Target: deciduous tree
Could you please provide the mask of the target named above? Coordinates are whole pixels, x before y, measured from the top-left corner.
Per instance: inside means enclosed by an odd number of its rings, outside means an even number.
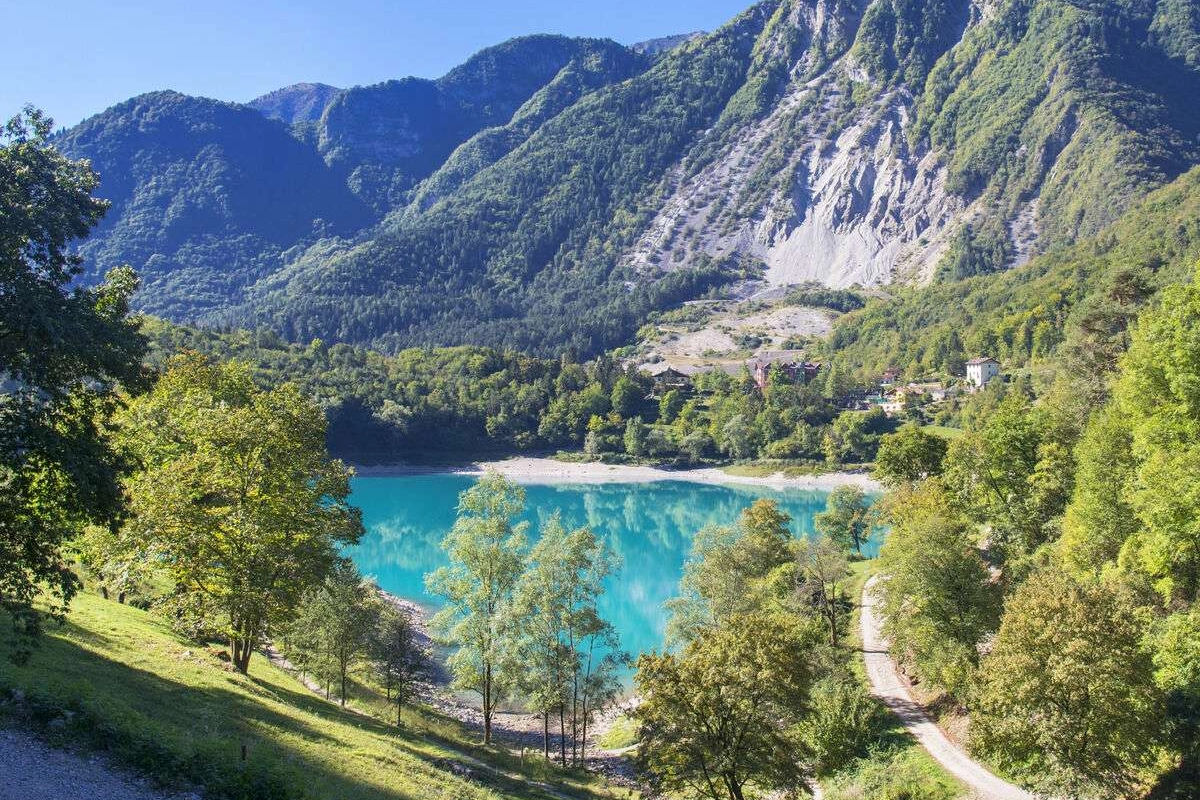
[[[401,723],[401,713],[405,705],[412,699],[418,680],[424,672],[426,655],[419,646],[413,622],[408,612],[385,602],[380,607],[369,641],[369,653],[384,684],[387,700],[396,706],[398,727]]]
[[[996,628],[999,609],[999,589],[991,583],[989,571],[973,541],[973,524],[957,511],[952,500],[937,481],[927,481],[890,497],[887,512],[892,527],[880,552],[879,571],[883,578],[880,593],[886,620],[884,628],[901,658],[909,662],[924,680],[964,699],[979,661],[978,644]]]
[[[914,482],[928,477],[940,475],[947,448],[946,439],[927,433],[918,424],[907,424],[896,433],[882,435],[875,463],[875,471],[885,483],[894,485],[906,482]]]
[[[852,549],[860,556],[862,552],[862,546],[870,538],[874,522],[870,504],[863,490],[855,486],[846,486],[837,487],[828,497],[826,510],[816,515],[814,525],[820,533],[848,551]]]
[[[137,385],[145,344],[128,312],[128,301],[138,282],[128,267],[110,272],[105,283],[94,288],[71,287],[82,261],[68,249],[73,241],[86,236],[106,212],[108,204],[91,196],[99,178],[86,161],[67,160],[51,144],[52,121],[29,107],[24,114],[9,121],[0,133],[0,382],[4,383],[0,399],[0,608],[10,616],[14,645],[10,652],[18,661],[27,658],[41,624],[33,602],[45,593],[51,614],[62,615],[79,584],[61,552],[62,542],[90,524],[114,525],[123,505],[119,476],[126,464],[111,445],[107,421],[117,406],[116,387]]]
[[[524,567],[527,523],[515,521],[524,508],[525,490],[496,473],[489,473],[460,495],[458,519],[441,544],[451,563],[426,576],[428,590],[446,598],[446,606],[434,616],[431,627],[440,640],[456,649],[448,661],[456,687],[477,692],[482,700],[485,742],[491,742],[492,719],[500,702],[513,685],[516,676],[503,668],[506,643],[516,636],[511,608],[515,587]]]
[[[634,715],[641,725],[639,760],[666,794],[726,800],[741,800],[753,793],[801,791],[807,774],[804,765],[809,751],[796,727],[807,712],[814,671],[809,654],[821,634],[795,616],[759,612],[746,616],[732,616],[685,646],[680,654],[644,655],[639,659],[636,686],[641,703]]]
[[[1005,615],[991,651],[982,666],[972,732],[973,745],[989,754],[1002,766],[1035,783],[1053,796],[1119,798],[1137,795],[1141,771],[1151,765],[1161,730],[1162,698],[1154,683],[1151,659],[1143,644],[1145,619],[1132,595],[1121,586],[1094,579],[1077,580],[1061,570],[1049,568],[1038,571],[1019,587],[1006,604]]]
[[[266,392],[256,388],[245,366],[234,361],[216,367],[195,354],[174,358],[151,392],[135,401],[123,417],[123,441],[143,467],[127,483],[134,515],[122,534],[145,546],[148,556],[168,571],[176,590],[171,598],[177,623],[190,625],[193,635],[219,635],[229,640],[234,667],[244,672],[255,649],[272,627],[288,622],[306,591],[321,584],[340,559],[338,547],[356,542],[362,533],[360,513],[348,503],[350,470],[327,456],[324,442],[326,423],[321,409],[288,384]]]
[[[677,642],[691,641],[724,617],[748,613],[759,607],[765,595],[774,590],[768,579],[779,568],[792,563],[793,536],[787,526],[791,519],[771,500],[759,499],[744,511],[735,526],[707,528],[697,533],[680,582],[680,596],[669,601],[667,605],[671,615],[668,625],[668,638]]]

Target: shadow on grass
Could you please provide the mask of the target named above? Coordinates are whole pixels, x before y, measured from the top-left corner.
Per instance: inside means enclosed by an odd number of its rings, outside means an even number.
[[[15,689],[24,693],[21,703],[9,702],[6,716],[41,733],[51,744],[80,746],[104,752],[114,760],[167,786],[202,786],[209,797],[263,800],[320,796],[347,798],[374,797],[413,800],[444,794],[466,798],[489,796],[477,786],[447,773],[438,761],[397,737],[397,731],[379,721],[339,709],[302,690],[222,671],[217,663],[181,664],[183,671],[205,670],[194,685],[136,667],[91,651],[82,642],[105,645],[104,636],[70,624],[65,636],[47,636],[26,667],[13,666],[0,646],[0,693],[12,697]],[[368,750],[369,741],[354,741],[350,727],[385,741]],[[521,787],[520,783],[472,775],[502,790]],[[310,719],[270,707],[273,702],[309,715]]]

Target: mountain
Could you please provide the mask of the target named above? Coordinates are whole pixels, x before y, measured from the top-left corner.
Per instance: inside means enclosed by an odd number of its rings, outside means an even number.
[[[310,123],[319,120],[325,108],[342,89],[325,84],[317,83],[298,83],[271,92],[254,99],[247,104],[269,118],[278,119],[290,125],[298,123]]]
[[[251,285],[279,268],[288,249],[329,236],[347,235],[372,222],[372,213],[313,149],[295,138],[282,122],[268,119],[249,107],[196,98],[172,92],[155,92],[126,101],[64,133],[56,144],[67,153],[86,155],[100,175],[111,210],[82,248],[86,266],[85,279],[98,279],[108,268],[123,263],[135,264],[144,280],[138,301],[142,309],[171,318],[193,318],[225,307]]]
[[[246,106],[166,92],[149,93],[111,108],[60,135],[56,146],[74,157],[87,157],[101,175],[103,196],[113,203],[109,215],[81,249],[86,261],[85,280],[95,280],[116,264],[133,263],[144,281],[137,303],[141,309],[175,320],[214,321],[243,299],[244,289],[278,271],[313,244],[330,248],[368,228],[418,179],[439,167],[459,144],[491,124],[512,122],[513,112],[530,101],[526,116],[544,118],[592,87],[633,74],[645,67],[645,58],[610,41],[532,35],[485,50],[437,81],[409,79],[336,92],[314,122],[306,119],[329,87],[302,83],[267,95]]]
[[[349,182],[355,192],[382,211],[403,202],[405,192],[435,171],[458,146],[483,129],[507,123],[530,98],[570,66],[620,60],[618,79],[636,72],[643,59],[612,41],[538,35],[514,39],[481,52],[436,81],[411,78],[351,89],[334,97],[317,124],[317,147],[328,164],[349,172]]]
[[[690,33],[680,34],[656,38],[632,44],[629,48],[636,52],[651,56],[657,56],[674,49],[681,45],[704,35],[705,31],[695,31]]]
[[[345,188],[321,201],[367,210],[368,222],[297,240],[247,269],[235,248],[225,268],[244,278],[227,296],[196,304],[186,282],[209,286],[201,268],[184,267],[168,249],[128,249],[105,231],[88,247],[152,273],[140,299],[145,308],[170,307],[176,319],[273,327],[289,338],[342,340],[391,349],[413,344],[491,343],[548,353],[569,348],[585,354],[625,342],[651,311],[738,280],[761,286],[816,280],[835,286],[952,281],[1005,270],[1103,231],[1147,193],[1200,162],[1200,2],[1193,0],[763,0],[718,30],[650,56],[606,41],[531,36],[488,49],[437,81],[409,79],[340,92],[314,123],[294,127],[292,134]],[[138,132],[143,181],[152,187],[160,148],[153,132]],[[72,154],[96,157],[112,148],[96,138],[83,145],[72,130],[63,141]],[[115,225],[157,228],[163,218],[114,209]],[[216,232],[208,240],[216,252],[235,238]],[[190,188],[202,196],[209,186],[196,175]],[[310,196],[302,181],[289,179],[300,198]],[[186,281],[161,273],[188,268]]]

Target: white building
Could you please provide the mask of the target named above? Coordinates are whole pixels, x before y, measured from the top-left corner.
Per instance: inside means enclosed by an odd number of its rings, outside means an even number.
[[[1000,363],[996,360],[987,356],[968,360],[966,367],[968,381],[977,388],[981,388],[1000,373]]]

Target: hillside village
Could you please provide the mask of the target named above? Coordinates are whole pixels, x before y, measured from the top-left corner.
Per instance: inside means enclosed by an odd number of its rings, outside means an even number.
[[[878,384],[871,391],[860,389],[846,392],[834,398],[841,409],[868,411],[878,407],[888,418],[898,418],[918,410],[930,415],[936,413],[947,401],[964,394],[974,394],[996,379],[1004,379],[999,361],[986,355],[965,361],[964,374],[939,380],[903,381],[899,370],[891,367],[879,376]],[[804,360],[806,351],[767,351],[757,353],[744,361],[702,364],[675,364],[665,361],[640,366],[640,371],[653,380],[653,391],[646,399],[658,400],[670,390],[689,394],[695,389],[695,377],[717,372],[733,377],[749,376],[756,390],[762,394],[772,380],[788,384],[810,384],[821,376],[821,362]]]

